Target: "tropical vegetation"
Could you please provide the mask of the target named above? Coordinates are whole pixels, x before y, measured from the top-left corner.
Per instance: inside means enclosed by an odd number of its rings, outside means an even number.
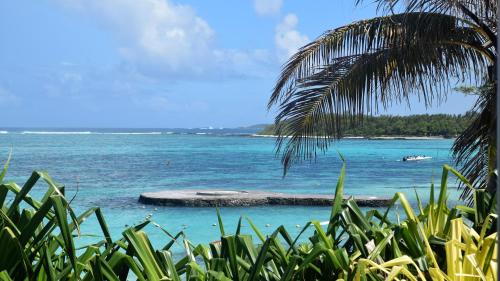
[[[393,116],[389,115],[375,116],[366,116],[363,118],[364,122],[357,126],[353,126],[346,128],[342,131],[342,136],[347,137],[351,136],[360,137],[393,136],[441,136],[447,138],[456,137],[468,127],[475,116],[471,111],[470,113],[456,115],[444,114],[435,114],[431,115],[427,114],[404,116]],[[276,126],[273,124],[267,126],[257,134],[264,135],[273,135],[276,131]],[[323,128],[318,132],[320,136],[325,136],[329,133]],[[287,135],[292,133],[290,132],[284,134]],[[281,127],[288,128],[285,125]]]
[[[377,113],[391,105],[408,105],[417,98],[427,106],[438,104],[451,93],[457,83],[471,83],[476,86],[477,102],[473,109],[477,114],[469,125],[457,138],[452,149],[456,164],[476,189],[488,186],[490,191],[496,190],[496,131],[497,113],[495,109],[497,78],[496,74],[497,50],[497,26],[498,4],[495,0],[376,0],[381,16],[356,22],[326,31],[323,35],[300,49],[284,66],[269,101],[269,108],[277,106],[278,112],[275,120],[278,152],[282,154],[282,161],[286,171],[294,162],[315,157],[318,152],[327,150],[333,140],[342,136],[345,129],[361,124],[366,115]],[[470,189],[464,188],[463,197],[471,195]],[[328,137],[313,138],[324,131]]]
[[[474,205],[447,207],[447,183],[449,173],[456,175],[468,188],[472,188],[469,182],[456,171],[448,166],[444,167],[438,194],[435,198],[435,187],[431,185],[428,203],[424,205],[419,198],[416,212],[403,193],[396,194],[391,205],[383,212],[378,210],[362,211],[353,199],[343,200],[345,169],[344,164],[337,185],[329,219],[325,222],[309,221],[295,238],[282,226],[266,236],[247,218],[254,235],[242,233],[243,220],[241,217],[234,234],[226,233],[221,215],[217,212],[221,237],[219,241],[208,244],[193,245],[182,232],[173,235],[148,217],[144,221],[123,230],[121,237],[114,239],[99,208],[91,208],[79,215],[75,214],[65,195],[65,187],[56,183],[46,172],[34,172],[22,187],[13,182],[3,182],[6,166],[0,176],[0,280],[240,280],[497,280],[497,235],[495,225],[497,220],[495,200],[483,190],[473,189]],[[88,236],[81,232],[81,224],[94,215],[99,224],[101,233],[92,233],[96,241],[84,243],[80,238]],[[154,248],[144,230],[151,225],[162,231],[169,242],[161,248]],[[47,191],[41,199],[34,199],[29,193],[39,181],[46,183]],[[175,247],[181,245],[182,254],[176,254]],[[302,237],[307,234],[311,235],[308,240]],[[402,207],[401,215],[395,209]]]
[[[407,103],[412,95],[419,97],[426,105],[431,105],[448,94],[450,82],[466,80],[478,83],[476,90],[478,100],[470,123],[455,141],[453,152],[463,174],[445,164],[438,187],[431,183],[428,198],[421,198],[416,193],[416,201],[411,205],[404,193],[396,193],[387,209],[360,210],[354,198],[344,199],[344,182],[346,167],[344,163],[336,186],[330,214],[325,220],[307,222],[295,238],[282,225],[266,236],[249,218],[240,218],[234,234],[226,232],[220,211],[216,210],[221,240],[206,244],[194,245],[183,232],[173,234],[149,218],[125,229],[118,238],[111,234],[100,208],[90,208],[77,216],[65,194],[65,187],[57,183],[45,172],[35,171],[22,186],[5,180],[9,160],[0,173],[0,280],[313,280],[497,280],[498,259],[497,207],[493,189],[487,182],[496,168],[496,129],[495,93],[497,78],[492,74],[496,63],[497,1],[488,0],[377,0],[388,15],[358,22],[329,31],[300,50],[286,64],[269,103],[280,107],[274,128],[278,136],[278,151],[282,151],[285,169],[300,158],[311,159],[318,150],[325,151],[334,139],[340,137],[350,128],[372,118],[366,116],[392,103]],[[471,200],[469,205],[449,205],[447,191],[450,175],[458,180]],[[145,231],[151,226],[165,235],[168,242],[162,247],[154,247]],[[100,233],[84,233],[81,226],[93,216],[97,220]],[[46,184],[46,192],[40,199],[32,196],[32,189],[39,183]],[[249,224],[253,234],[243,233],[243,224]]]

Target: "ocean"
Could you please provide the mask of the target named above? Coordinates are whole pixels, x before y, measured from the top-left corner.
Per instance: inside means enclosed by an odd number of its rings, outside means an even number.
[[[176,189],[202,189],[261,190],[294,193],[332,194],[342,165],[338,153],[343,154],[347,164],[345,191],[346,195],[367,195],[392,197],[396,192],[405,192],[410,201],[416,202],[415,192],[419,193],[425,202],[431,181],[439,182],[443,164],[452,164],[450,153],[453,139],[417,140],[383,140],[347,139],[336,142],[326,155],[319,155],[316,161],[296,164],[284,178],[280,159],[275,154],[275,138],[254,137],[251,129],[43,129],[0,129],[0,160],[6,159],[12,148],[12,158],[6,180],[23,184],[34,170],[43,170],[48,172],[54,180],[65,185],[68,198],[75,197],[71,204],[77,214],[91,207],[98,206],[102,208],[113,237],[119,238],[124,227],[142,222],[147,216],[173,234],[183,230],[192,243],[204,243],[220,239],[215,208],[182,208],[145,205],[138,203],[138,197],[143,192]],[[265,232],[269,232],[283,224],[293,236],[306,222],[312,220],[326,221],[330,211],[329,207],[273,206],[220,208],[227,231],[233,231],[240,216],[248,217]],[[145,230],[159,247],[170,239],[154,226]],[[93,217],[82,224],[82,233],[100,235],[97,220]],[[403,156],[417,154],[432,156],[430,160],[415,162],[401,162]],[[47,187],[40,183],[31,194],[39,199]],[[450,200],[457,198],[458,192],[450,187]],[[251,233],[251,228],[245,223],[243,232]]]

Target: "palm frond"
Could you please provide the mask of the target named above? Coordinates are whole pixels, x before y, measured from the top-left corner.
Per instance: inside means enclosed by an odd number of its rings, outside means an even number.
[[[284,69],[270,100],[270,105],[279,104],[279,112],[275,120],[278,135],[277,146],[278,153],[282,152],[285,172],[296,159],[310,159],[315,157],[317,149],[325,151],[332,140],[341,136],[343,126],[357,124],[366,113],[378,112],[378,103],[385,107],[393,103],[408,102],[411,95],[416,95],[428,106],[440,100],[449,92],[449,79],[473,79],[483,76],[489,55],[481,48],[484,39],[472,28],[450,16],[438,14],[429,14],[424,17],[418,13],[411,13],[378,18],[357,23],[331,31],[305,47],[292,57]],[[316,138],[319,131],[328,132],[326,137]]]
[[[403,1],[399,0],[375,0],[378,4],[379,9],[392,12],[397,9],[398,9],[405,13],[417,12],[426,13],[436,13],[445,14],[473,22],[479,27],[477,32],[482,32],[492,43],[492,48],[496,49],[496,37],[498,5],[497,0],[407,0]],[[358,0],[357,3],[363,2],[362,0]]]
[[[490,149],[495,147],[496,133],[496,101],[495,94],[496,86],[491,84],[480,88],[479,97],[473,109],[477,114],[471,116],[473,120],[470,125],[455,141],[452,148],[454,158],[457,166],[461,167],[460,171],[472,184],[474,188],[486,188],[491,169],[497,164],[491,163],[496,157],[492,157]],[[464,188],[460,198],[470,200],[472,193],[471,189]]]

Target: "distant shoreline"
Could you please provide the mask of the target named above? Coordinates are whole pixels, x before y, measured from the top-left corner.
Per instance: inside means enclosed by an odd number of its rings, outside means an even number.
[[[451,138],[446,138],[442,136],[346,136],[341,138],[342,139],[351,139],[372,140],[434,140],[453,139]],[[254,137],[271,138],[275,138],[279,137],[277,135],[259,134],[253,134],[250,136]],[[323,136],[317,136],[320,138],[326,138]]]
[[[278,135],[249,132],[241,132],[234,129],[226,129],[225,131],[221,131],[221,129],[208,130],[200,129],[169,129],[168,131],[160,129],[131,129],[127,130],[117,129],[100,129],[92,130],[90,129],[78,131],[70,129],[58,130],[21,130],[0,130],[0,136],[9,134],[28,135],[184,135],[229,136],[268,138],[278,138]],[[389,135],[382,135],[378,136],[348,136],[342,137],[342,139],[351,140],[359,139],[360,140],[431,140],[452,139],[456,137],[433,136]],[[309,138],[327,138],[324,136],[312,136]]]

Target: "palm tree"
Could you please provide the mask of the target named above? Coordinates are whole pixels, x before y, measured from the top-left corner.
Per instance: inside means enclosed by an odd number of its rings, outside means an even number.
[[[278,106],[278,112],[275,121],[277,138],[277,151],[281,154],[285,173],[294,162],[314,158],[318,152],[325,152],[334,139],[340,138],[345,128],[360,125],[364,116],[376,113],[392,104],[409,105],[411,96],[415,96],[428,107],[439,103],[451,93],[455,83],[469,83],[478,85],[478,96],[471,124],[455,141],[452,150],[457,165],[475,187],[486,187],[488,177],[496,167],[495,159],[496,145],[496,114],[495,107],[497,78],[495,72],[497,57],[497,0],[377,0],[378,8],[387,15],[355,22],[326,32],[314,41],[303,47],[285,63],[269,102],[269,107]],[[471,194],[464,188],[463,198]]]

